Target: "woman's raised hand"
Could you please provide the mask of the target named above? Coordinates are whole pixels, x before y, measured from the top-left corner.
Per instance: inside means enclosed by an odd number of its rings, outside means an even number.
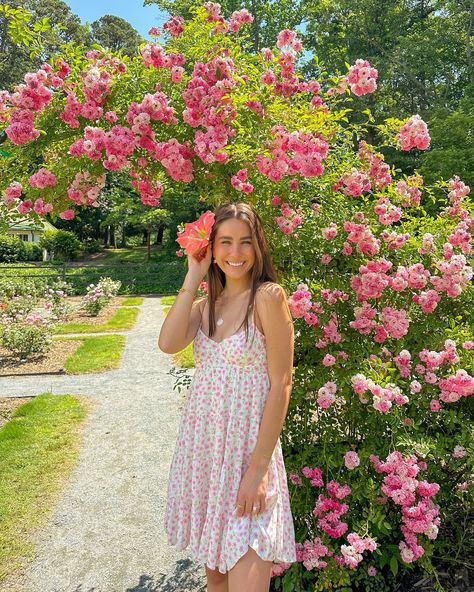
[[[188,255],[188,269],[190,274],[200,283],[204,278],[210,266],[212,258],[212,251],[211,246],[209,243],[202,251],[198,253],[198,257],[192,255]]]

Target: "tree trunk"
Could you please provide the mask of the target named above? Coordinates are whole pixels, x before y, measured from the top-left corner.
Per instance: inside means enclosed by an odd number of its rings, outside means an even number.
[[[117,248],[116,242],[115,231],[115,227],[116,226],[112,225],[110,227],[110,244],[113,248]]]
[[[158,229],[156,243],[159,245],[161,245],[163,240],[164,228],[164,226],[162,226]]]
[[[151,229],[149,228],[147,228],[147,260],[150,260],[151,256]]]
[[[121,248],[126,248],[127,244],[126,243],[126,231],[127,225],[126,223],[122,225],[122,230],[121,245],[120,243]]]
[[[106,229],[104,237],[104,246],[108,247],[109,245],[110,247],[110,226],[109,224],[106,228]]]
[[[474,85],[474,67],[472,57],[471,38],[473,30],[474,24],[474,0],[471,0],[470,5],[470,15],[467,20],[466,27],[466,35],[465,39],[466,45],[466,59],[468,67],[469,77],[470,83]]]

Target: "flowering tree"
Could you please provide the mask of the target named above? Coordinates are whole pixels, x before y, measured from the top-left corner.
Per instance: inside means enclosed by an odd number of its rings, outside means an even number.
[[[283,438],[289,472],[297,539],[297,564],[274,568],[276,590],[324,590],[339,584],[347,589],[384,590],[399,569],[417,562],[430,572],[434,547],[446,550],[447,537],[437,537],[442,518],[467,510],[472,490],[469,474],[469,396],[474,393],[472,350],[472,270],[469,264],[473,218],[463,202],[470,189],[457,177],[426,188],[420,175],[399,178],[375,147],[363,141],[372,118],[366,110],[366,125],[348,124],[348,108],[357,108],[357,97],[377,91],[377,70],[360,58],[341,79],[303,80],[295,64],[303,46],[293,30],[280,31],[273,49],[265,48],[257,55],[241,50],[247,39],[240,31],[253,17],[244,9],[224,20],[218,4],[207,2],[189,22],[174,16],[165,25],[165,43],[147,42],[133,60],[93,50],[84,57],[72,50],[29,75],[13,94],[0,94],[9,157],[1,162],[4,187],[0,216],[10,220],[26,213],[74,218],[76,207],[98,207],[106,170],[127,172],[143,203],[155,208],[166,189],[197,190],[208,205],[228,195],[252,201],[262,216],[288,293],[296,330],[294,388]],[[428,149],[430,139],[426,124],[416,115],[404,121],[391,119],[375,130],[384,143],[403,151]],[[435,218],[427,217],[422,205],[436,192],[446,195],[446,207]]]

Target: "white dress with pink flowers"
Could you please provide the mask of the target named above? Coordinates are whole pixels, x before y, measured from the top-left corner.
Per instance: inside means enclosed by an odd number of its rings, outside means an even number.
[[[296,561],[294,529],[285,468],[280,440],[276,444],[269,467],[266,511],[259,516],[236,517],[235,511],[240,483],[249,465],[251,455],[255,447],[265,403],[269,390],[269,378],[267,368],[265,338],[252,320],[249,324],[249,338],[247,344],[244,329],[220,342],[211,339],[199,328],[193,346],[196,367],[181,420],[175,450],[170,469],[165,524],[169,542],[180,551],[190,546],[190,552],[194,559],[221,573],[227,573],[251,547],[264,560],[276,563],[291,563]]]

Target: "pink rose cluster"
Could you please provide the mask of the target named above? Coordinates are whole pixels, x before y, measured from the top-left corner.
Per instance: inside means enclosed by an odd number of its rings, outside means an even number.
[[[394,250],[403,247],[409,239],[410,235],[409,233],[399,234],[393,231],[389,231],[385,229],[380,235],[383,240],[386,244],[388,249]]]
[[[344,457],[344,461],[345,465],[348,470],[353,470],[360,465],[360,459],[356,451],[349,451],[345,453]]]
[[[384,307],[381,313],[379,312],[366,302],[360,307],[354,307],[355,320],[349,322],[349,326],[363,335],[368,335],[375,331],[374,341],[378,343],[383,343],[387,338],[391,337],[397,339],[401,338],[408,332],[409,324],[406,311],[402,309],[398,310],[391,307]],[[376,322],[374,319],[378,313],[382,324]]]
[[[184,29],[184,24],[185,22],[183,18],[179,16],[173,16],[166,21],[163,27],[171,36],[175,37],[179,37],[183,33]]]
[[[357,197],[361,196],[365,192],[370,191],[371,187],[371,182],[367,173],[356,168],[352,167],[351,171],[344,174],[337,183],[333,184],[333,190],[336,191],[344,187],[344,194],[350,196]]]
[[[141,202],[145,205],[152,206],[158,206],[160,203],[160,198],[163,192],[164,188],[161,182],[157,180],[153,181],[145,176],[140,177],[140,176],[132,172],[131,175],[133,177],[132,186],[138,190]]]
[[[154,42],[148,42],[140,51],[145,66],[149,67],[153,67],[157,69],[168,69],[173,74],[173,68],[181,68],[186,61],[186,57],[182,54],[178,54],[173,52],[167,54],[162,45]]]
[[[411,207],[416,207],[420,205],[421,196],[421,192],[420,188],[424,182],[420,175],[413,175],[404,180],[398,181],[395,187],[395,191],[398,197],[400,198],[402,207],[406,208]]]
[[[317,525],[325,534],[332,538],[339,538],[347,531],[348,527],[347,523],[343,522],[340,518],[347,513],[349,508],[348,504],[342,503],[340,501],[351,493],[351,488],[347,485],[341,485],[334,480],[327,483],[326,488],[329,495],[319,494],[314,508],[312,513],[318,518]]]
[[[375,92],[377,86],[376,82],[378,75],[377,70],[371,66],[367,60],[357,59],[354,65],[350,66],[350,68],[347,77],[348,82],[352,92],[357,96],[363,96],[363,95]]]
[[[23,190],[22,186],[18,181],[13,181],[5,190],[4,197],[3,195],[3,200],[6,206],[10,208],[19,197],[20,199]]]
[[[425,480],[421,481],[416,478],[424,466],[417,459],[415,455],[404,456],[398,451],[394,451],[387,458],[385,462],[381,462],[378,456],[371,454],[370,459],[377,473],[386,473],[381,489],[384,494],[393,501],[395,505],[400,506],[402,518],[401,530],[404,536],[404,540],[399,542],[400,553],[403,561],[411,564],[424,554],[424,549],[418,537],[423,533],[430,540],[436,539],[440,523],[439,510],[431,498],[441,489],[437,483],[430,483]]]
[[[451,375],[446,378],[439,381],[438,385],[440,389],[440,394],[439,396],[441,400],[447,403],[451,403],[456,402],[463,397],[467,397],[474,394],[474,377],[470,376],[464,369],[458,369],[454,375]]]
[[[402,215],[402,210],[394,205],[390,201],[388,197],[382,197],[377,200],[376,206],[375,204],[374,208],[374,212],[378,217],[380,223],[384,225],[390,225],[400,220]]]
[[[336,555],[334,558],[337,563],[341,565],[345,565],[353,569],[357,568],[358,564],[363,560],[362,552],[367,551],[372,552],[376,550],[377,546],[376,542],[370,537],[361,538],[358,534],[353,532],[348,535],[347,538],[349,545],[341,545],[341,556]]]
[[[253,22],[254,18],[251,14],[247,9],[241,9],[241,10],[233,12],[229,21],[228,26],[229,31],[234,32],[234,33],[239,32],[240,28],[245,24],[249,24]]]
[[[280,208],[282,216],[278,216],[274,218],[276,223],[280,229],[284,234],[291,234],[295,231],[297,227],[301,225],[302,221],[302,215],[301,210],[296,211],[290,208],[289,203],[283,203]]]
[[[31,187],[38,189],[43,189],[49,187],[53,187],[57,184],[57,179],[55,175],[46,168],[41,168],[38,172],[34,174],[29,177],[29,183]]]
[[[232,186],[237,190],[245,193],[249,193],[253,192],[254,188],[252,184],[248,182],[248,169],[240,169],[236,174],[232,176],[231,181]]]
[[[366,142],[362,140],[359,144],[358,158],[363,162],[367,163],[368,169],[368,174],[372,181],[373,186],[379,190],[391,183],[392,179],[390,173],[390,167],[384,161],[384,157],[381,153],[376,153],[373,147]]]
[[[67,192],[69,198],[78,205],[81,205],[97,207],[99,206],[98,200],[101,190],[105,185],[105,174],[94,179],[88,171],[87,171],[77,173]]]
[[[392,383],[388,383],[383,387],[372,380],[359,373],[351,377],[351,382],[353,390],[358,396],[361,403],[368,405],[369,401],[365,395],[368,390],[373,396],[373,400],[372,405],[374,409],[383,414],[387,414],[391,409],[394,403],[399,406],[405,405],[409,402],[409,398],[403,394],[398,386]]]
[[[402,151],[408,151],[413,148],[417,148],[421,150],[426,150],[430,144],[430,137],[426,123],[421,118],[419,115],[413,115],[400,129],[397,138]]]
[[[328,409],[334,402],[336,398],[337,386],[334,382],[328,380],[318,391],[317,403],[320,407],[324,409]]]
[[[307,178],[320,176],[324,170],[322,162],[328,154],[328,143],[321,136],[310,133],[306,133],[295,131],[290,133],[282,126],[277,125],[272,128],[274,138],[269,147],[272,156],[257,155],[256,164],[259,171],[269,179],[275,182],[280,181],[285,175],[298,175]]]
[[[53,94],[52,88],[58,88],[64,85],[64,79],[69,72],[69,65],[60,59],[57,64],[58,70],[54,72],[51,64],[45,64],[35,73],[27,73],[24,78],[25,84],[20,84],[15,87],[14,91],[11,95],[5,91],[1,95],[2,121],[7,121],[9,111],[10,117],[9,124],[5,131],[12,143],[18,145],[25,144],[38,138],[40,133],[34,126],[34,114],[43,111],[52,98]],[[11,107],[5,106],[9,100]]]
[[[472,241],[472,237],[471,233],[474,223],[474,218],[468,218],[470,219],[461,220],[456,226],[453,232],[447,237],[448,243],[454,247],[458,247],[464,254],[470,254],[472,249],[471,243]],[[452,251],[445,245],[446,252],[450,257]]]
[[[311,311],[313,304],[311,300],[311,294],[307,285],[303,283],[299,283],[297,287],[296,291],[291,294],[288,299],[288,303],[291,313],[294,318],[301,318]]]
[[[378,71],[370,65],[370,64],[367,60],[357,59],[355,63],[349,67],[348,75],[341,77],[337,85],[328,90],[328,95],[333,96],[336,94],[343,94],[350,86],[350,90],[357,96],[363,96],[363,95],[375,92],[377,87],[376,80],[378,76]]]
[[[374,256],[380,251],[381,241],[375,237],[369,225],[368,220],[364,220],[363,225],[353,221],[345,221],[343,225],[344,231],[348,233],[347,240],[344,244],[343,253],[345,255],[349,255],[353,252],[350,243],[355,244],[358,252],[364,255]]]
[[[460,215],[463,218],[468,215],[468,212],[462,208],[463,198],[467,196],[470,192],[470,187],[465,184],[458,176],[454,176],[448,183],[448,198],[451,205],[447,209],[447,213],[452,216]]]
[[[328,563],[321,558],[332,555],[327,546],[325,546],[322,542],[319,536],[311,540],[305,540],[304,543],[296,543],[296,557],[297,561],[303,564],[307,571],[314,569],[324,569]]]
[[[460,295],[467,287],[473,275],[473,271],[471,267],[467,265],[467,261],[465,255],[453,255],[448,261],[444,260],[440,260],[435,263],[436,268],[441,272],[442,276],[431,276],[431,282],[438,293],[446,292],[447,297],[454,298]]]
[[[94,121],[100,118],[103,113],[103,107],[111,91],[112,83],[112,79],[115,74],[124,73],[127,69],[125,64],[115,57],[106,56],[100,59],[100,52],[95,49],[87,53],[88,59],[92,62],[85,71],[81,73],[85,98],[84,102],[80,101],[75,93],[71,90],[66,91],[67,96],[65,108],[60,114],[61,119],[71,128],[79,128],[79,123],[78,116],[82,116],[86,119]]]
[[[195,64],[191,78],[182,94],[186,107],[183,113],[183,120],[194,129],[201,125],[206,131],[197,130],[195,134],[195,150],[198,157],[205,163],[219,162],[223,163],[227,161],[230,156],[223,150],[229,139],[235,135],[235,130],[231,129],[230,125],[236,116],[236,109],[230,96],[237,83],[233,77],[235,66],[231,58],[223,55],[205,64],[199,61]]]

